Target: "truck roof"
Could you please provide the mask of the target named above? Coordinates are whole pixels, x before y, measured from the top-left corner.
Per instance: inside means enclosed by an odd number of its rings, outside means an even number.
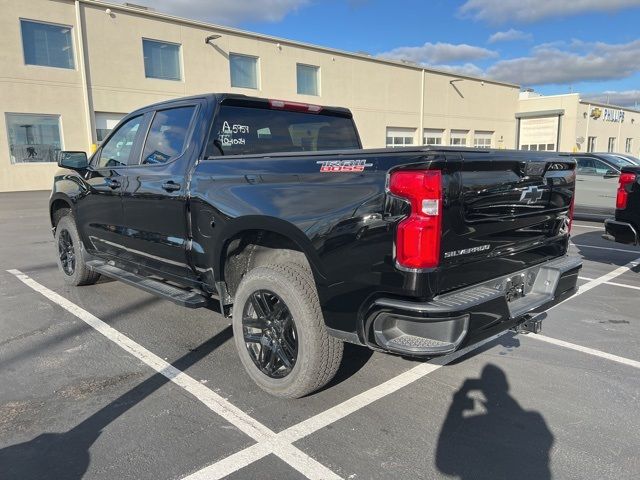
[[[132,113],[152,108],[156,108],[170,105],[175,103],[199,99],[203,99],[209,102],[231,104],[237,105],[244,104],[248,106],[253,106],[257,108],[269,108],[269,102],[273,100],[278,100],[290,104],[295,104],[299,105],[301,103],[282,99],[272,99],[261,97],[238,94],[221,92],[223,93],[207,93],[171,99],[147,105],[136,110]],[[318,105],[322,108],[322,112],[352,118],[352,113],[348,108],[334,106]],[[301,105],[307,105],[305,102]]]

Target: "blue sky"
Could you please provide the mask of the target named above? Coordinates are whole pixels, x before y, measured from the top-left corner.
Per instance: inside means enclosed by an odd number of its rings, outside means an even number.
[[[640,102],[640,0],[396,0],[392,1],[370,0],[137,0],[158,10],[189,18],[196,18],[276,36],[354,52],[363,52],[395,59],[404,59],[429,66],[516,83],[546,94],[580,92],[583,96],[630,106]]]

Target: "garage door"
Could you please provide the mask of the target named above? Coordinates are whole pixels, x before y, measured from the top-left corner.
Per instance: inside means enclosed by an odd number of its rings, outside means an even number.
[[[559,120],[559,116],[554,116],[550,117],[521,118],[520,121],[519,149],[528,150],[550,150],[555,151],[558,136]]]

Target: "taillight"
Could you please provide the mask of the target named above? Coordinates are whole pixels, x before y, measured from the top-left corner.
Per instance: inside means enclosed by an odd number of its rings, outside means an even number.
[[[632,173],[622,173],[619,178],[619,184],[617,192],[616,201],[616,209],[625,209],[627,205],[628,198],[630,187],[636,180],[636,174]]]
[[[318,105],[309,104],[279,100],[270,99],[269,104],[271,109],[275,109],[284,110],[307,113],[319,113],[322,111],[322,107]]]
[[[389,182],[389,191],[394,195],[407,200],[411,206],[411,214],[398,224],[396,236],[396,262],[402,267],[412,269],[425,269],[438,267],[440,260],[440,242],[441,236],[442,198],[441,171],[410,171],[406,170],[392,173]]]

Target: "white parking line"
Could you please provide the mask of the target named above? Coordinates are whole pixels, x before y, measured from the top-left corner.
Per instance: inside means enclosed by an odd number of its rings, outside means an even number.
[[[609,360],[640,369],[640,361],[637,361],[611,354],[598,350],[557,339],[538,334],[530,335],[530,338],[559,346],[577,351]]]
[[[588,248],[603,250],[614,251],[629,253],[633,253],[638,254],[640,251],[638,250],[623,249],[608,247],[604,247],[589,245],[580,244],[576,244],[572,243],[571,245],[575,247]]]
[[[605,282],[606,285],[608,285],[620,287],[637,290],[640,290],[640,287],[631,285],[614,282]],[[577,279],[584,280],[590,281],[594,279],[592,278],[580,276]]]
[[[376,401],[389,395],[435,371],[443,366],[496,339],[507,332],[502,332],[478,343],[455,352],[451,354],[422,363],[387,381],[312,417],[284,430],[277,435],[278,439],[290,443],[297,441],[367,406]],[[231,456],[221,460],[183,479],[184,480],[192,480],[219,479],[218,472],[225,471],[227,475],[244,467],[258,460],[264,456],[263,451],[257,444],[250,447]]]
[[[256,420],[201,383],[181,371],[110,326],[92,314],[53,291],[37,282],[18,270],[8,270],[9,273],[15,276],[26,285],[86,323],[114,343],[174,383],[190,393],[211,410],[261,445],[268,445],[270,449],[261,456],[273,453],[306,476],[312,479],[341,479],[338,475],[286,441],[281,441],[273,431]]]
[[[605,229],[601,226],[594,226],[581,224],[573,223],[572,225],[572,229],[574,227],[590,229],[603,230]]]
[[[640,264],[640,258],[638,258],[608,273],[579,286],[576,292],[571,296],[557,303],[538,316],[540,316],[547,312],[568,301],[602,284],[606,284],[613,279],[629,271]]]
[[[295,447],[293,443],[409,385],[464,355],[501,336],[504,332],[449,355],[422,363],[399,375],[277,434],[230,403],[194,379],[185,374],[86,311],[17,270],[9,270],[21,281],[84,321],[121,347],[188,391],[219,415],[258,442],[247,448],[223,459],[188,476],[184,480],[220,479],[272,453],[311,479],[329,479],[340,478],[337,474]],[[639,368],[639,362],[541,335],[532,335],[531,338]],[[567,301],[619,276],[640,264],[639,258],[579,287],[575,294],[562,302]]]

